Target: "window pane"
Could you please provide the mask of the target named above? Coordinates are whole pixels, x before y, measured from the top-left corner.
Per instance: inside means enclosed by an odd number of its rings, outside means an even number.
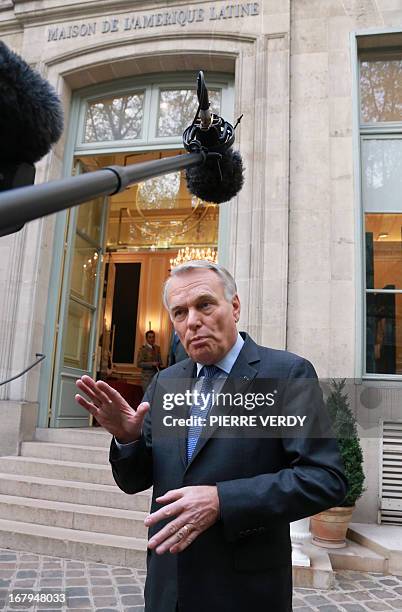
[[[375,139],[362,139],[362,186],[364,209],[368,212],[402,212],[402,140],[396,139]]]
[[[366,214],[365,218],[366,246],[366,286],[370,289],[378,289],[391,288],[402,289],[402,214]]]
[[[160,91],[158,120],[157,137],[181,136],[183,132],[193,121],[198,105],[196,90],[192,89],[182,89],[178,90],[166,89]],[[209,90],[209,98],[212,112],[216,114],[220,115],[221,101],[221,90]]]
[[[103,207],[103,197],[92,200],[80,205],[79,208],[77,220],[77,230],[92,239],[95,243],[99,244],[100,239]]]
[[[84,142],[98,142],[137,139],[141,137],[142,130],[143,116],[144,92],[117,97],[113,97],[93,102],[88,105],[85,121],[84,134]]]
[[[188,190],[185,178],[185,172],[181,171],[150,179],[131,186],[126,192],[124,209],[122,200],[120,209],[112,207],[109,216],[107,243],[109,248],[127,246],[141,248],[178,248],[190,245],[199,248],[214,248],[218,244],[219,206],[205,203],[191,194]],[[134,162],[138,163],[181,154],[180,149],[139,154],[132,156]]]
[[[378,61],[362,61],[360,66],[361,122],[393,122],[402,120],[402,58],[397,59]]]
[[[91,304],[93,303],[96,284],[96,278],[98,259],[98,252],[90,245],[78,235],[76,235],[72,263],[71,294],[76,297]]]
[[[177,172],[149,179],[143,182],[138,185],[136,200],[137,208],[144,209],[154,210],[158,209],[173,208],[178,205],[177,201],[181,184],[182,172]]]
[[[87,308],[77,303],[70,299],[68,313],[67,327],[65,335],[64,356],[64,366],[87,370],[89,366],[88,359],[92,312]]]
[[[402,294],[377,294],[367,294],[366,299],[367,312],[366,351],[366,363],[367,373],[390,374],[402,374]]]

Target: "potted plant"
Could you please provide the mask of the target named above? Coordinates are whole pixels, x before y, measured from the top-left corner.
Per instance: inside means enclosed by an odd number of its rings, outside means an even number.
[[[364,490],[363,456],[359,438],[357,432],[356,419],[350,407],[347,395],[344,391],[346,379],[339,381],[333,380],[331,384],[331,392],[327,399],[327,406],[331,420],[334,433],[338,441],[340,451],[344,464],[345,474],[349,483],[347,495],[341,505],[322,512],[312,517],[310,522],[313,539],[313,543],[319,546],[331,548],[340,548],[346,546],[346,534],[356,502],[361,496]]]

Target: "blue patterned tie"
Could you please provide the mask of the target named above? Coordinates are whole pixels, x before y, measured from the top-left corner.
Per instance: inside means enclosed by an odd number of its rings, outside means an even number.
[[[206,418],[212,405],[213,380],[218,374],[222,370],[213,364],[208,366],[203,366],[200,371],[199,376],[203,376],[202,386],[199,391],[200,401],[192,406],[189,414],[193,417],[199,417]],[[187,462],[189,462],[191,458],[201,433],[203,426],[200,425],[189,426],[188,432],[187,445]],[[209,397],[205,406],[204,402],[204,398]]]

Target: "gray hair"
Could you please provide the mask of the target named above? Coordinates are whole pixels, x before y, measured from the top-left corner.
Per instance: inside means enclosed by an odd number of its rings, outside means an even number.
[[[165,281],[163,289],[163,302],[166,308],[169,310],[169,306],[167,300],[167,295],[169,283],[172,277],[181,275],[195,269],[205,269],[214,271],[219,277],[223,286],[225,298],[229,303],[237,293],[236,282],[230,273],[222,265],[205,260],[191,260],[172,268],[170,277]]]

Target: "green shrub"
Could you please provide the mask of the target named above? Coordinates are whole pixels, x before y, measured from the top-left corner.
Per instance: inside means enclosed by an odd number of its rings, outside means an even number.
[[[350,408],[347,395],[344,391],[346,381],[344,379],[338,382],[334,379],[331,383],[331,392],[327,399],[327,405],[335,435],[338,441],[340,451],[344,464],[345,474],[349,484],[347,495],[340,506],[353,506],[362,494],[364,490],[363,456],[354,415]]]

